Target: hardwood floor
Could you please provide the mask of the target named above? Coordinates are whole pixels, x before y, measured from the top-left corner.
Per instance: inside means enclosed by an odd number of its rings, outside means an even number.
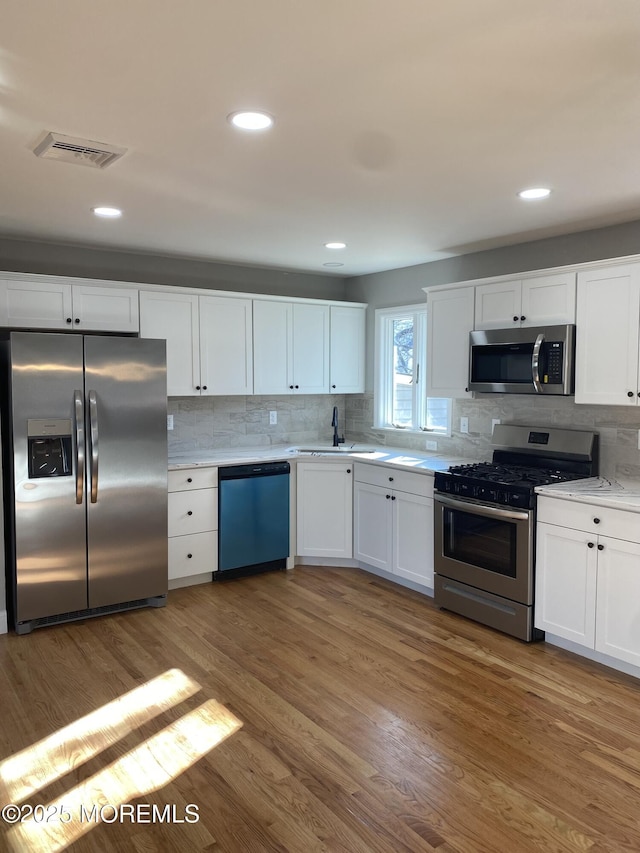
[[[347,853],[502,853],[640,851],[640,682],[544,644],[527,645],[436,608],[431,600],[358,570],[299,567],[294,570],[173,591],[165,610],[145,610],[0,638],[0,805],[15,801],[25,815],[33,805],[39,823],[0,824],[0,849],[18,853],[38,850],[245,853],[272,851]],[[90,809],[108,804],[101,822]]]

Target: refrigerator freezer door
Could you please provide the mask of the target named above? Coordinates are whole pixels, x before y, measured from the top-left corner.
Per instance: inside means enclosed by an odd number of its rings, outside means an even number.
[[[29,420],[32,433],[45,434],[49,423],[53,432],[75,430],[74,393],[83,388],[82,338],[55,334],[12,333],[11,338],[11,402],[15,504],[15,620],[19,622],[85,609],[87,604],[85,505],[76,503],[76,478],[75,439],[72,444],[72,476],[59,476],[52,464],[47,476],[29,477]],[[34,431],[33,424],[42,421],[42,430]],[[70,426],[55,430],[56,421]]]
[[[84,340],[85,367],[86,457],[86,489],[88,560],[88,607],[95,608],[162,595],[167,592],[167,511],[166,346],[164,341],[131,338],[87,336]]]

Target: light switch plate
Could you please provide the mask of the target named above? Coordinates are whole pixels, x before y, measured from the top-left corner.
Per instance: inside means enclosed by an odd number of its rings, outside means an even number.
[[[433,451],[437,450],[437,441],[433,440],[426,440],[426,449],[429,450]]]
[[[168,414],[167,417],[167,430],[173,430],[174,428],[174,418],[173,414]]]
[[[277,424],[277,411],[270,411],[269,414],[269,421],[270,425],[274,425]]]
[[[461,417],[460,420],[460,432],[464,434],[468,434],[469,430],[468,422],[468,418],[466,417]]]

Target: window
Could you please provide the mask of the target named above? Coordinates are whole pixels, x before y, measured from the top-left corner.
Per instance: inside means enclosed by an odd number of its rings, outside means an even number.
[[[376,396],[375,403],[376,419],[375,426],[381,428],[434,432],[443,435],[450,435],[450,400],[446,398],[428,398],[426,394],[426,354],[427,310],[423,304],[397,308],[376,310]]]

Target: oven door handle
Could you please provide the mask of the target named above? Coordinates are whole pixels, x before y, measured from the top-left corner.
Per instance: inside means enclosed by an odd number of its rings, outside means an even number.
[[[458,509],[482,516],[490,516],[508,519],[529,521],[530,516],[530,511],[520,511],[512,509],[504,509],[487,505],[481,505],[460,499],[453,499],[443,495],[437,494],[435,497],[435,501],[449,508]]]
[[[537,393],[543,393],[543,388],[540,379],[540,351],[545,339],[544,334],[538,334],[533,348],[532,359],[532,379],[534,387]]]

